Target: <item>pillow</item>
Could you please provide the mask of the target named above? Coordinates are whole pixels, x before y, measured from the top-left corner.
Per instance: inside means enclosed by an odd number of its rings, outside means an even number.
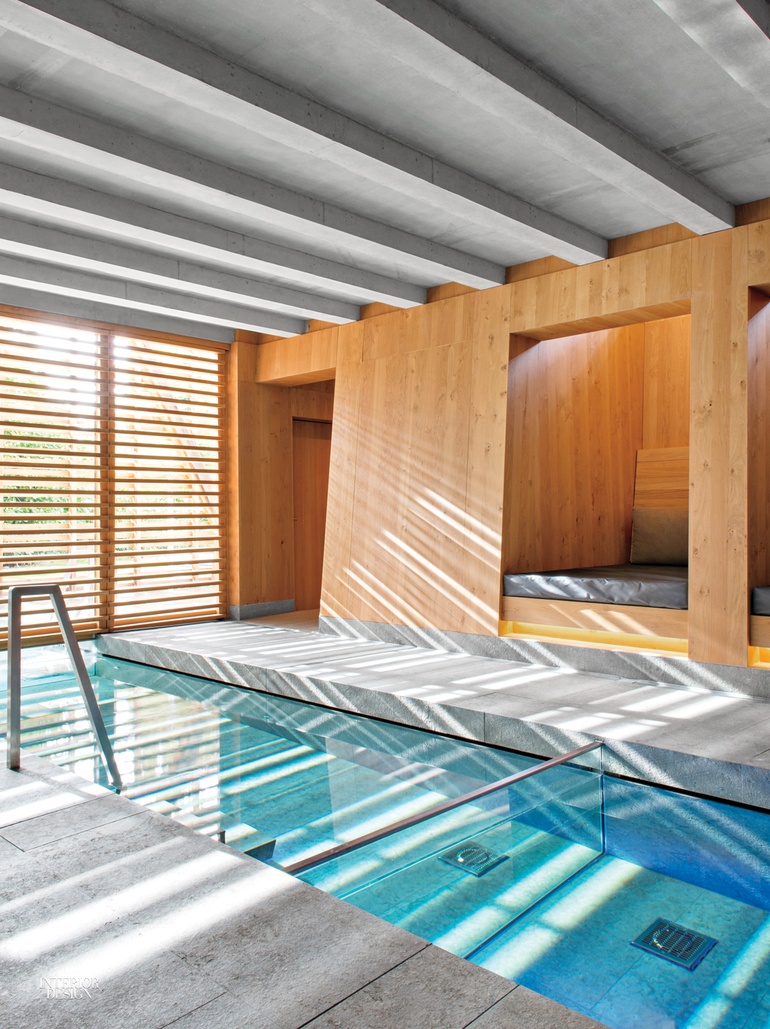
[[[648,508],[643,507],[633,509],[633,520],[630,562],[635,564],[688,565],[688,510]]]

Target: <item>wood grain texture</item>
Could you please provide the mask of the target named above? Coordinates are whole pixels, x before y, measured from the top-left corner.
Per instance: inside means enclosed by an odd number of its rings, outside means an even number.
[[[755,224],[751,224],[747,227],[748,239],[748,286],[757,287],[766,294],[770,294],[770,221],[762,221]]]
[[[294,565],[295,575],[293,596],[296,610],[303,611],[318,608],[320,604],[323,564],[323,552],[327,505],[331,435],[331,423],[293,419],[293,449]]]
[[[736,218],[736,226],[741,226],[756,222],[770,220],[770,197],[752,202],[736,206],[735,210]]]
[[[476,288],[461,283],[453,282],[449,282],[428,288],[426,292],[426,302],[431,303],[478,291]]]
[[[384,314],[397,313],[400,309],[394,306],[386,304],[382,302],[374,302],[360,306],[360,320],[365,320],[371,318],[378,317]]]
[[[643,449],[639,450],[637,456],[634,496],[634,507],[661,508],[688,510],[689,496],[689,450],[686,446],[669,448]]]
[[[511,331],[537,339],[556,338],[578,332],[586,332],[686,314],[690,308],[691,292],[691,250],[694,240],[683,241],[605,261],[520,281],[512,285]]]
[[[228,473],[228,538],[229,604],[240,606],[294,598],[294,530],[292,421],[294,417],[329,420],[333,412],[334,393],[329,390],[261,384],[255,381],[261,346],[237,341],[231,348],[227,391]]]
[[[620,375],[615,393],[631,400],[627,416],[643,418],[632,451],[690,445],[691,576],[690,629],[692,656],[721,663],[745,664],[748,632],[747,582],[767,565],[757,548],[762,528],[750,530],[754,556],[748,557],[747,528],[751,505],[766,507],[748,472],[749,427],[760,468],[761,395],[748,402],[747,286],[770,290],[770,221],[760,221],[730,232],[669,242],[577,268],[543,271],[492,290],[446,298],[410,312],[397,311],[337,329],[339,346],[330,494],[335,494],[331,551],[327,540],[324,588],[331,614],[395,621],[450,627],[458,608],[439,599],[415,566],[407,573],[395,558],[376,601],[369,582],[365,603],[350,572],[352,559],[372,552],[359,538],[376,534],[384,525],[420,542],[414,509],[423,482],[449,481],[448,501],[470,514],[475,481],[485,478],[484,448],[471,438],[471,427],[480,416],[498,433],[495,398],[481,414],[461,399],[473,380],[458,381],[472,367],[478,329],[472,304],[486,296],[492,322],[510,312],[510,324],[492,332],[548,341],[580,332],[622,328],[644,335],[642,376],[638,356],[626,359],[635,375]],[[543,492],[531,496],[532,484],[546,475],[577,492],[576,469],[565,467],[562,477],[547,469],[574,425],[558,427],[555,405],[566,389],[583,395],[567,373],[547,399],[551,410],[544,437],[537,399],[541,394],[538,347],[527,344],[514,354],[509,387],[518,400],[510,409],[508,433],[526,430],[527,443],[516,470],[518,485],[483,486],[493,516],[479,519],[492,539],[500,494],[506,494],[502,557],[523,552],[520,534],[534,531],[509,521],[509,501],[521,490],[535,522],[551,539],[566,513]],[[450,579],[471,591],[483,591],[494,556],[484,568],[475,554],[458,570],[453,564],[458,552],[449,544],[428,541],[426,553]],[[682,417],[687,344],[684,315],[692,313],[689,419]],[[633,456],[621,476],[613,466],[596,472],[600,496],[614,479],[628,483],[633,477]],[[574,423],[576,439],[586,438],[586,425],[599,415],[580,398],[589,422],[579,415]],[[461,503],[455,491],[461,453],[467,477]],[[766,363],[763,356],[755,373],[759,392]],[[379,516],[373,496],[393,510]],[[596,534],[618,538],[600,521]],[[436,405],[438,414],[433,426],[424,412]],[[433,452],[444,434],[448,454]],[[437,506],[448,526],[449,505]],[[348,362],[342,390],[339,376],[344,360]],[[620,498],[610,505],[619,510],[627,503]],[[338,411],[346,424],[338,436]],[[549,432],[560,446],[548,448]],[[448,424],[445,390],[453,421]],[[562,565],[585,563],[567,557]],[[394,440],[390,452],[382,439]],[[415,469],[425,464],[422,479]]]
[[[293,418],[329,422],[333,420],[334,402],[334,389],[328,390],[320,390],[315,387],[323,384],[314,384],[304,387],[291,389],[290,396],[290,413]],[[329,385],[334,386],[333,381]]]
[[[677,223],[669,223],[662,226],[609,240],[608,245],[608,257],[613,258],[685,240],[694,238],[696,233]]]
[[[636,458],[642,439],[644,348],[644,329],[640,325],[539,343],[513,357],[509,372],[503,563],[506,571],[533,572],[553,569],[624,563],[628,558]]]
[[[747,402],[748,346],[747,228],[741,228],[692,240],[693,270],[690,460],[690,555],[689,570],[690,622],[689,655],[694,660],[746,665],[748,657],[748,544],[747,540],[748,444]]]
[[[256,381],[264,384],[299,385],[334,378],[336,371],[339,326],[302,335],[260,344],[256,356]]]
[[[349,618],[354,605],[350,572],[352,537],[352,514],[356,488],[359,441],[359,413],[362,391],[362,350],[364,323],[359,322],[352,326],[346,326],[339,337],[334,416],[332,431],[328,495],[320,614],[337,618]]]
[[[508,370],[511,344],[509,305],[500,303],[507,291],[496,289],[479,294],[472,306],[471,341],[471,387],[468,438],[468,463],[465,487],[465,530],[463,588],[478,606],[476,618],[494,633],[499,605],[499,583],[502,572],[504,488],[506,453]],[[527,340],[523,345],[534,345],[534,341]]]
[[[689,440],[690,359],[690,315],[645,323],[644,327],[645,349],[643,447],[647,449],[675,447],[687,447]]]
[[[770,616],[760,616],[752,615],[750,618],[750,642],[753,647],[757,647],[770,648]]]
[[[506,283],[508,284],[550,273],[577,267],[575,264],[553,256],[549,256],[506,268]]]
[[[501,614],[502,620],[533,625],[550,626],[588,631],[617,632],[632,635],[645,635],[686,640],[688,632],[688,611],[680,610],[541,599],[503,597]]]
[[[749,364],[748,385],[749,437],[748,449],[749,459],[748,485],[749,489],[749,588],[761,585],[770,585],[770,298],[752,289],[749,296],[748,358]]]
[[[332,451],[322,611],[339,617],[481,633],[497,633],[499,601],[500,539],[508,333],[506,296],[494,290],[470,293],[411,310],[341,328]]]

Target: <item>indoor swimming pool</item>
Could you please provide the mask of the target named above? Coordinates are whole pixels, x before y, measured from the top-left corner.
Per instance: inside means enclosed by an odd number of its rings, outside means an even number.
[[[751,1029],[770,1024],[770,814],[602,775],[600,749],[530,775],[542,759],[101,656],[87,650],[87,662],[124,783],[124,795],[249,854],[287,869],[298,868],[302,879],[423,938],[618,1029],[663,1029],[667,1027]],[[108,784],[80,696],[62,648],[37,648],[23,653],[22,746],[97,782]],[[381,838],[323,860],[322,854],[380,830]],[[484,793],[484,788],[513,777],[515,781]]]

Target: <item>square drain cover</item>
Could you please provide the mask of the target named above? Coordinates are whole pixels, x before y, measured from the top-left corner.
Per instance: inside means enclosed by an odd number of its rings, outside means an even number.
[[[439,856],[440,860],[475,876],[480,876],[506,859],[507,855],[494,854],[478,844],[472,843],[464,843],[445,852]]]
[[[673,922],[659,918],[642,933],[636,940],[632,941],[632,945],[690,970],[694,969],[718,941],[714,938],[708,937]]]

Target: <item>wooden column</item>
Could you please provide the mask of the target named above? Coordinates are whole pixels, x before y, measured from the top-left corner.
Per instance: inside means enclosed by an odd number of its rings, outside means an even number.
[[[692,240],[692,309],[690,477],[689,657],[693,660],[743,666],[747,664],[749,613],[748,580],[748,317],[747,230],[742,228]]]

